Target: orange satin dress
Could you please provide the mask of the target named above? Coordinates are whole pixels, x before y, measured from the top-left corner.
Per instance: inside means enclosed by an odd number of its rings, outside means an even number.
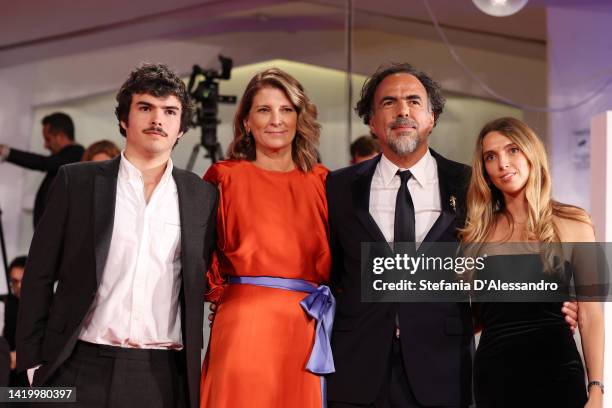
[[[325,193],[325,179],[329,170],[319,164],[307,174],[297,169],[287,173],[264,170],[247,161],[223,161],[213,165],[203,178],[217,185],[220,191],[220,198],[217,222],[218,247],[207,275],[211,289],[207,296],[207,300],[219,303],[202,372],[200,408],[289,407],[320,408],[322,403],[320,377],[305,370],[314,342],[316,321],[308,317],[299,303],[307,293],[243,284],[223,284],[226,276],[267,276],[302,279],[318,284],[328,282],[331,263],[331,256],[328,242],[327,205]]]

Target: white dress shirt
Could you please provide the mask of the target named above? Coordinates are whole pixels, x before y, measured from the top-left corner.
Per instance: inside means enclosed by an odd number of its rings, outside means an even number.
[[[415,238],[418,245],[423,240],[440,215],[441,211],[441,199],[439,185],[437,163],[428,149],[426,153],[414,166],[408,169],[401,169],[383,155],[378,164],[373,176],[370,190],[369,211],[382,232],[387,242],[394,242],[394,228],[396,197],[400,186],[400,178],[397,174],[398,170],[410,170],[413,176],[408,182],[408,188],[414,205],[415,215]]]
[[[140,171],[128,161],[122,152],[118,176],[113,231],[108,256],[96,297],[83,325],[79,338],[87,342],[132,348],[177,349],[182,348],[181,321],[179,299],[181,284],[180,240],[181,236],[177,187],[172,175],[173,164],[170,159],[162,178],[146,203],[143,178]]]

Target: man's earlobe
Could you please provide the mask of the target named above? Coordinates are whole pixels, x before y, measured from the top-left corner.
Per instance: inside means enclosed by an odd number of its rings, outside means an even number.
[[[371,134],[375,134],[374,129],[374,127],[372,123],[373,121],[373,117],[370,117],[368,124],[369,129]]]

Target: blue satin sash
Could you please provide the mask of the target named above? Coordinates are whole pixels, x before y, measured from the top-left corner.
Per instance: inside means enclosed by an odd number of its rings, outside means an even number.
[[[316,286],[304,280],[262,276],[257,277],[230,276],[227,281],[232,284],[247,284],[309,293],[310,294],[299,302],[307,315],[316,320],[315,341],[306,368],[311,373],[321,376],[323,407],[326,407],[326,392],[325,379],[323,375],[335,372],[330,340],[336,305],[336,301],[329,287],[325,285]]]

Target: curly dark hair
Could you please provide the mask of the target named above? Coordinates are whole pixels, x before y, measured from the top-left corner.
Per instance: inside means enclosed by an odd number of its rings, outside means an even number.
[[[366,80],[361,90],[360,99],[357,103],[355,109],[356,113],[362,118],[364,123],[368,125],[372,116],[374,97],[377,88],[382,81],[389,75],[400,73],[406,73],[414,76],[423,84],[428,96],[429,108],[434,115],[434,127],[437,123],[438,119],[444,108],[445,100],[442,94],[441,86],[426,74],[425,72],[418,70],[408,63],[390,63],[379,66],[375,73]]]
[[[119,122],[119,128],[122,135],[126,135],[125,129],[121,128],[121,122],[128,123],[128,118],[133,94],[140,94],[145,93],[157,97],[166,97],[172,95],[176,96],[181,102],[181,123],[180,130],[183,134],[189,129],[194,110],[194,104],[183,81],[172,71],[164,64],[159,64],[143,63],[131,72],[117,94],[116,97],[118,104],[115,110],[115,114]]]

